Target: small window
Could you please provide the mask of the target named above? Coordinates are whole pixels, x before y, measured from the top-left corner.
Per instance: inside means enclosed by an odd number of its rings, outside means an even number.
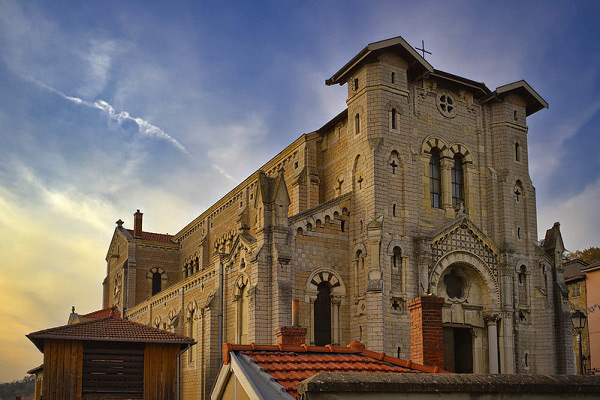
[[[395,108],[393,108],[391,114],[391,128],[393,129],[397,129],[397,124],[396,119],[397,119],[396,115],[397,113]]]
[[[396,204],[393,204],[392,211],[393,217],[396,217]]]
[[[516,161],[520,161],[520,145],[517,141],[517,143],[515,143],[515,159]]]
[[[514,109],[513,114],[514,121],[518,121],[518,115],[516,109],[515,111]]]
[[[354,81],[354,90],[358,90],[359,86],[359,82],[358,78],[355,78]]]
[[[345,221],[343,220],[342,219],[340,224],[341,232],[344,232],[345,230]]]
[[[395,83],[395,72],[392,72],[391,75],[391,83]]]
[[[355,116],[355,132],[357,135],[360,131],[360,116],[358,112]]]

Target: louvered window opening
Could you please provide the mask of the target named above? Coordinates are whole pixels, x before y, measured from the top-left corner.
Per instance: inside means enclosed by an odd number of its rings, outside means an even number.
[[[144,362],[144,346],[139,344],[122,344],[112,343],[109,348],[106,344],[86,343],[84,346],[82,380],[82,393],[84,399],[143,399]]]

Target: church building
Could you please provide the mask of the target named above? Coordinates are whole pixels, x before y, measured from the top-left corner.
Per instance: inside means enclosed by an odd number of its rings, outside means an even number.
[[[118,306],[126,318],[193,338],[197,343],[181,356],[181,393],[184,398],[207,398],[221,364],[223,342],[276,344],[275,329],[291,324],[291,300],[299,300],[300,325],[307,328],[306,345],[343,345],[357,339],[372,350],[411,360],[409,301],[424,294],[442,297],[444,369],[457,372],[562,374],[574,372],[571,329],[562,264],[563,245],[558,222],[548,230],[544,240],[537,240],[536,197],[528,169],[527,118],[548,106],[545,100],[523,79],[491,90],[484,84],[432,68],[401,36],[367,45],[325,83],[347,87],[347,108],[315,131],[301,136],[173,236],[143,231],[142,212],[135,212],[133,229],[126,229],[119,219],[107,253],[107,273],[103,285],[103,307]]]

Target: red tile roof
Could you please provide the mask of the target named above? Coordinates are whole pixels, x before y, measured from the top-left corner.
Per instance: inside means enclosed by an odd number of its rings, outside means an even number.
[[[173,243],[172,239],[173,235],[157,233],[149,232],[142,231],[141,238],[143,240],[144,240],[167,243]],[[134,230],[130,229],[126,229],[133,237],[134,235]]]
[[[415,363],[411,361],[388,356],[384,353],[380,353],[366,350],[364,345],[357,341],[353,341],[346,347],[327,346],[285,345],[241,345],[225,343],[223,347],[223,364],[228,364],[230,360],[229,352],[248,356],[268,374],[272,376],[292,397],[296,398],[298,383],[321,372],[358,372],[381,373],[449,373],[437,367],[430,367]]]
[[[113,306],[114,307],[111,307],[95,311],[87,314],[81,315],[82,317],[103,318],[113,315],[114,316],[119,317],[121,316],[120,312],[117,307]]]
[[[42,352],[44,339],[82,340],[91,341],[127,342],[146,343],[169,343],[185,345],[195,343],[193,339],[163,330],[151,327],[111,315],[104,318],[95,318],[91,320],[75,324],[56,327],[31,333],[26,335]]]

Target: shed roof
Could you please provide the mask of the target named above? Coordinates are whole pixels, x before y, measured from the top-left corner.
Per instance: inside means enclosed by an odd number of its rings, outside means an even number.
[[[43,351],[44,339],[73,340],[140,343],[168,343],[184,345],[196,343],[193,339],[163,330],[151,327],[115,316],[111,313],[108,317],[94,319],[75,324],[56,327],[35,332],[26,335],[36,346],[41,351]]]

